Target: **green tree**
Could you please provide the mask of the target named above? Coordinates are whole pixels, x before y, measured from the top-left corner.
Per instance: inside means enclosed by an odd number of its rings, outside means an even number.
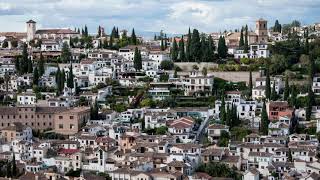
[[[176,62],[178,58],[178,48],[177,43],[175,38],[172,39],[174,39],[171,51],[171,57],[174,62]]]
[[[227,56],[227,46],[226,46],[224,37],[220,36],[218,43],[218,54],[220,58],[226,58]]]
[[[220,137],[219,136],[218,146],[223,147],[228,147],[229,142],[230,138],[230,136],[228,132],[224,131],[222,131]]]
[[[191,54],[191,58],[193,62],[199,62],[201,57],[201,50],[200,52],[201,48],[200,37],[199,33],[197,29],[193,29],[193,33],[192,34],[190,50]]]
[[[140,71],[142,68],[142,62],[141,53],[136,46],[135,50],[134,59],[134,69],[135,67],[136,71]]]
[[[290,97],[289,102],[290,106],[295,107],[297,106],[297,93],[298,95],[297,89],[295,85],[293,85],[289,88],[291,89],[290,92]]]
[[[165,46],[164,43],[165,43],[162,37],[161,38],[161,43],[160,47],[161,51],[164,51],[165,50]]]
[[[84,35],[87,36],[88,36],[88,29],[86,25],[85,24]]]
[[[166,74],[161,74],[159,78],[160,82],[168,82],[169,76],[169,75],[165,73]]]
[[[306,115],[306,119],[307,121],[311,120],[312,108],[312,107],[314,104],[314,94],[312,90],[313,78],[315,69],[314,58],[314,54],[310,54],[309,61],[310,59],[309,65],[309,69],[308,86],[308,93],[307,100]]]
[[[248,53],[249,52],[249,48],[248,35],[248,27],[246,24],[245,28],[245,32],[244,43],[244,53]]]
[[[64,89],[65,85],[66,77],[65,78],[65,73],[64,69],[63,69],[60,74],[60,89],[61,87],[60,91],[62,91]]]
[[[191,42],[192,38],[191,35],[191,31],[189,27],[187,38],[186,51],[186,61],[189,62],[190,62],[191,58],[191,48],[190,50],[191,46]]]
[[[150,98],[146,98],[144,99],[140,102],[140,106],[143,107],[151,107],[155,105],[155,102]]]
[[[249,97],[252,98],[252,91],[253,87],[252,76],[252,70],[250,67],[249,76],[249,85],[248,83],[249,89]]]
[[[136,45],[137,45],[137,39],[134,28],[132,30],[131,36],[130,40],[131,38],[131,44]]]
[[[271,95],[271,91],[270,80],[269,65],[268,61],[266,67],[266,84],[265,91],[266,99],[270,99]]]
[[[239,47],[243,47],[244,45],[244,37],[243,32],[243,28],[242,26],[240,36]]]
[[[282,33],[281,32],[281,25],[277,19],[275,22],[274,28],[273,26],[273,31],[276,32]]]
[[[263,135],[268,135],[268,131],[269,121],[267,112],[266,108],[266,104],[264,100],[263,105],[261,116],[260,131]]]
[[[220,117],[220,121],[223,125],[224,124],[226,123],[226,111],[225,106],[226,106],[225,102],[224,95],[222,95],[221,105],[220,110],[220,115],[219,113]]]
[[[44,58],[42,54],[43,53],[40,53],[40,57],[38,65],[39,72],[39,76],[41,76],[45,73],[44,62]]]
[[[39,81],[39,78],[38,69],[39,68],[35,67],[33,73],[33,85],[38,85]]]
[[[69,47],[69,45],[65,42],[64,41],[62,48],[61,55],[61,59],[63,63],[66,63],[70,61],[71,53]]]
[[[16,177],[18,174],[18,170],[16,165],[15,154],[13,151],[12,167],[12,173],[13,177]]]
[[[93,120],[98,120],[99,118],[99,113],[98,115],[99,109],[97,101],[95,101],[94,105],[90,107],[90,119]]]
[[[213,41],[213,37],[212,39],[211,35],[209,35],[208,40],[207,56],[208,61],[211,62],[214,60],[215,60],[214,52],[215,50],[215,46]]]
[[[28,59],[27,64],[27,71],[28,73],[32,73],[33,71],[33,64],[31,59]]]
[[[70,65],[67,81],[67,87],[71,88],[72,90],[74,87],[74,77],[72,63]]]
[[[271,95],[270,99],[274,101],[278,100],[277,99],[276,85],[274,84],[276,83],[275,80],[274,80],[272,88]]]
[[[56,85],[58,94],[60,94],[62,90],[61,85],[61,72],[59,66],[58,67],[58,68],[56,72],[55,77]]]
[[[6,167],[7,171],[6,171],[8,179],[9,178],[13,177],[12,176],[12,163],[9,161],[8,161]]]
[[[21,74],[20,61],[19,57],[16,57],[15,60],[15,68],[18,74]]]
[[[185,50],[184,41],[184,37],[182,36],[180,41],[179,42],[179,58],[180,62],[184,62],[186,57],[185,56]]]
[[[207,76],[207,68],[205,67],[203,67],[202,71],[202,75],[205,76]]]
[[[288,76],[286,75],[285,79],[285,83],[284,96],[283,98],[286,102],[288,100],[289,96],[290,89],[288,80]]]
[[[167,133],[168,129],[168,127],[164,126],[160,126],[162,127],[156,128],[156,133],[154,134],[159,135],[165,135]]]
[[[172,70],[174,67],[174,63],[172,61],[168,60],[165,60],[160,63],[160,68],[164,70]]]
[[[7,72],[5,72],[4,78],[6,90],[6,91],[8,94],[9,82],[11,78]]]

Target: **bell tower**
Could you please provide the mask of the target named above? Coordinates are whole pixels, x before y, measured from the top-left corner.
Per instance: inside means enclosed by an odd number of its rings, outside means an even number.
[[[261,18],[260,19],[256,21],[256,28],[255,32],[258,37],[257,40],[258,43],[266,43],[268,40],[268,36],[267,21]]]
[[[36,26],[36,22],[32,20],[30,20],[26,22],[27,28],[27,40],[28,42],[35,38]]]

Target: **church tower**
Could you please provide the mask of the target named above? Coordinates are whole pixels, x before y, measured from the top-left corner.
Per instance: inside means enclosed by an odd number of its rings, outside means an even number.
[[[256,28],[255,32],[258,37],[257,42],[260,43],[266,43],[268,40],[268,36],[267,21],[261,18],[260,19],[256,21]]]
[[[36,26],[36,22],[32,20],[28,20],[30,21],[26,22],[27,26],[27,40],[28,42],[35,38]]]

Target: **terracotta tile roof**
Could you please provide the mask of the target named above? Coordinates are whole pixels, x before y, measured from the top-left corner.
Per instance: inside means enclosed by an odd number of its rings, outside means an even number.
[[[60,149],[58,152],[58,154],[73,154],[76,153],[81,151],[78,149]]]

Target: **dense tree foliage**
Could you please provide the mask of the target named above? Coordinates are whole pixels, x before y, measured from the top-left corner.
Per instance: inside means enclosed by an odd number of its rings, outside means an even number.
[[[139,51],[137,47],[135,48],[134,61],[134,68],[138,71],[142,69],[142,59],[140,49]]]
[[[241,179],[241,175],[236,172],[236,168],[232,168],[232,169],[228,167],[228,165],[221,163],[209,162],[211,163],[205,164],[201,164],[196,170],[196,172],[204,172],[208,174],[213,177],[222,177],[231,178],[236,180],[240,180]]]

